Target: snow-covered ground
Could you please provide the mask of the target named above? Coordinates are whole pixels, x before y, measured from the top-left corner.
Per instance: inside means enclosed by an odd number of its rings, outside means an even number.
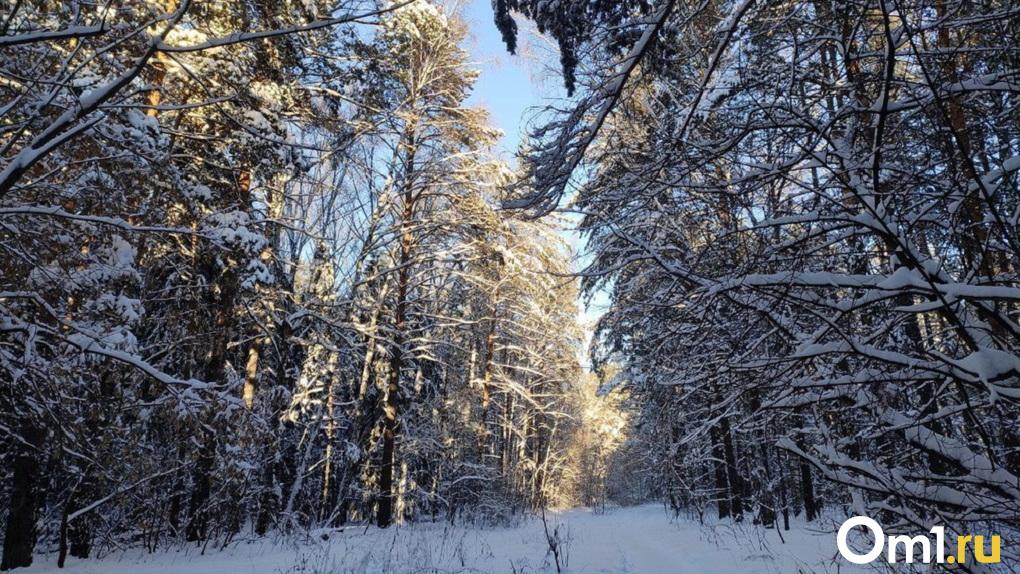
[[[306,574],[459,573],[502,573],[539,574],[557,572],[540,519],[523,521],[518,527],[496,528],[449,527],[445,524],[421,524],[382,531],[374,528],[353,528],[331,533],[327,539],[281,542],[259,541],[234,544],[222,551],[207,550],[203,556],[196,549],[145,555],[126,553],[97,560],[69,560],[65,570],[58,570],[54,559],[41,559],[22,573],[105,574],[273,574],[294,572]],[[601,515],[582,509],[548,514],[550,532],[557,526],[566,534],[566,573],[697,574],[763,574],[854,573],[866,571],[837,558],[834,534],[814,531],[801,523],[783,534],[785,543],[774,530],[725,523],[706,528],[689,519],[672,520],[659,505],[612,509]]]

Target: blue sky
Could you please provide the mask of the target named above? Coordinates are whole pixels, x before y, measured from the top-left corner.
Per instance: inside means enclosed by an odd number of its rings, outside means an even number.
[[[529,107],[538,106],[542,101],[542,89],[531,79],[531,70],[539,64],[509,54],[493,21],[491,0],[468,0],[463,16],[469,26],[472,36],[467,45],[481,74],[468,104],[485,107],[492,115],[492,122],[506,133],[499,149],[508,159],[512,158],[519,142],[525,113]]]

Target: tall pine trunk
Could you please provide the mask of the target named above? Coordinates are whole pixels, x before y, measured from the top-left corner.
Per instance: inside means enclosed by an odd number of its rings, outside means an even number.
[[[414,182],[415,143],[414,139],[415,127],[413,123],[408,126],[402,143],[407,146],[403,174],[403,206],[399,263],[394,321],[394,337],[387,388],[384,398],[383,448],[379,482],[380,494],[377,511],[377,523],[380,528],[388,527],[393,522],[394,496],[394,469],[396,457],[396,442],[399,431],[400,379],[403,366],[403,346],[405,342],[406,320],[413,240],[412,231],[415,199]]]

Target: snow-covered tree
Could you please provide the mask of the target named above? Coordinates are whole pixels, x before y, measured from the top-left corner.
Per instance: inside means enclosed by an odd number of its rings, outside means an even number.
[[[643,415],[662,437],[655,448],[675,459],[695,492],[715,489],[720,513],[739,513],[752,505],[763,521],[798,498],[810,517],[816,509],[814,476],[828,479],[829,501],[852,503],[858,512],[881,512],[890,528],[919,529],[943,522],[965,532],[976,523],[1015,525],[1016,497],[1020,330],[1017,326],[1017,147],[1016,64],[1007,47],[1015,41],[1017,14],[1008,3],[935,1],[904,4],[875,1],[769,3],[739,0],[700,3],[498,2],[497,23],[513,38],[512,9],[534,20],[560,43],[568,85],[577,85],[576,105],[537,130],[527,162],[532,185],[507,204],[544,213],[568,196],[590,238],[593,263],[586,272],[588,292],[607,291],[613,304],[599,325],[595,357],[624,365],[617,379],[644,401]]]
[[[461,47],[464,26],[443,8],[422,1],[393,3],[308,1],[226,3],[172,0],[156,2],[15,2],[0,18],[0,100],[0,416],[4,537],[3,569],[29,565],[38,541],[80,558],[122,543],[141,543],[150,550],[172,541],[227,541],[249,525],[256,533],[364,517],[378,509],[380,523],[426,510],[445,510],[436,486],[424,489],[438,449],[428,441],[463,427],[442,428],[446,395],[439,374],[465,372],[455,346],[467,338],[470,317],[452,295],[481,298],[492,285],[469,277],[499,250],[508,223],[491,207],[508,178],[507,168],[485,156],[494,135],[483,112],[462,106],[475,76]],[[570,309],[570,292],[554,302]],[[536,336],[521,353],[546,342]],[[549,263],[563,269],[561,251]]]

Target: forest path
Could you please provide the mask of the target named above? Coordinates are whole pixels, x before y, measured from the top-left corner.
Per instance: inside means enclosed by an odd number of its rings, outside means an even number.
[[[854,574],[866,572],[866,568],[838,560],[832,523],[825,521],[807,524],[794,518],[791,530],[780,532],[746,523],[738,524],[706,518],[707,526],[685,515],[675,519],[660,505],[643,505],[634,507],[609,509],[606,513],[595,513],[586,509],[574,509],[555,515],[556,519],[567,524],[570,535],[568,573],[660,574],[774,574],[827,573]]]
[[[88,560],[69,559],[66,569],[58,570],[53,555],[40,556],[32,567],[17,571],[21,574],[314,574],[419,574],[425,572],[441,574],[554,574],[556,570],[540,519],[530,518],[513,527],[479,528],[469,525],[450,526],[444,522],[422,523],[383,530],[359,527],[292,540],[260,539],[236,543],[221,551],[209,549],[204,555],[194,548],[140,555],[136,550]],[[800,572],[836,572],[834,535],[816,532],[799,522],[780,539],[775,530],[721,523],[706,527],[688,518],[673,519],[660,505],[642,505],[596,513],[584,508],[547,513],[550,532],[558,526],[567,538],[565,574],[796,574]],[[838,565],[840,574],[863,572],[844,562]]]
[[[570,525],[570,550],[569,571],[600,573],[640,573],[667,572],[681,574],[694,573],[683,564],[683,554],[677,546],[678,540],[672,539],[675,532],[671,527],[661,507],[647,506],[601,514],[594,514],[587,510],[570,511],[564,515]],[[665,522],[657,528],[655,522]]]

